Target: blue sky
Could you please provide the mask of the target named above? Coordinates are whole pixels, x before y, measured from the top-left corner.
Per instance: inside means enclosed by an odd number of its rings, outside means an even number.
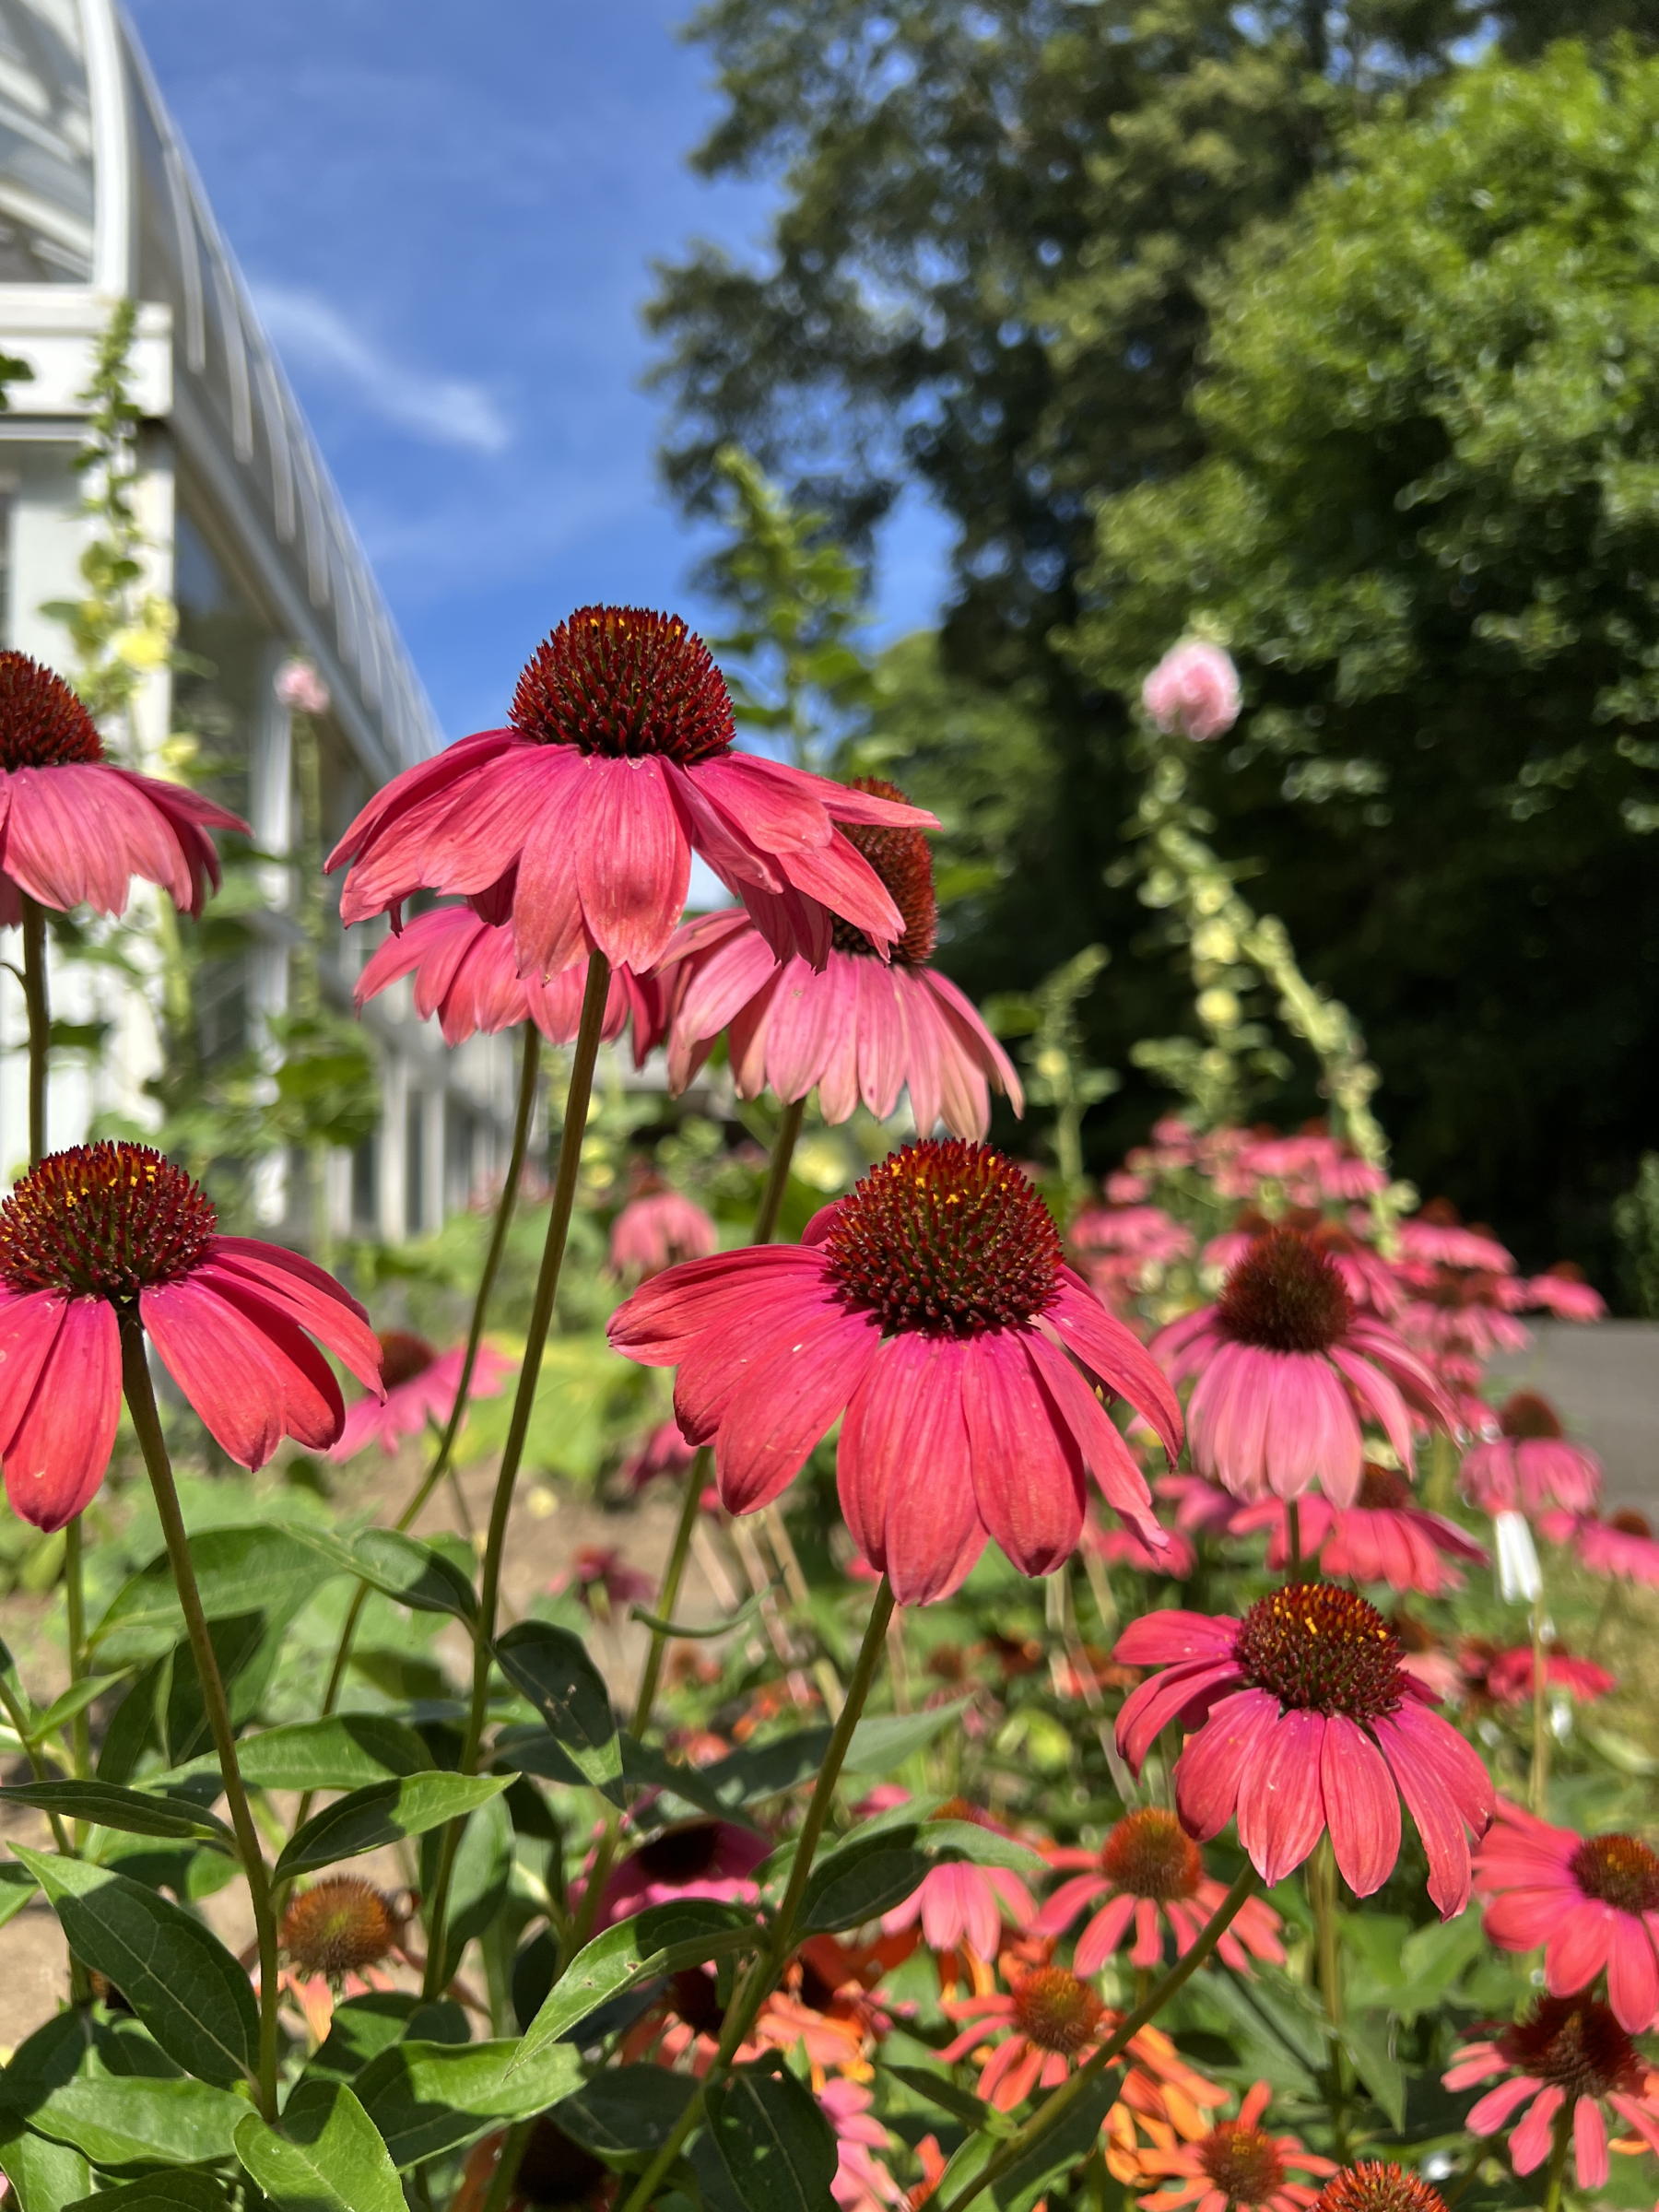
[[[698,549],[653,477],[662,405],[639,388],[651,352],[639,318],[652,260],[702,234],[740,250],[764,237],[770,200],[760,185],[710,186],[687,170],[685,157],[719,110],[706,53],[676,37],[688,0],[127,0],[159,82],[273,334],[449,735],[499,722],[518,667],[541,634],[574,605],[597,599],[679,606],[695,621],[710,616],[686,588]],[[924,510],[911,508],[890,532],[878,583],[878,630],[887,634],[929,618],[940,593],[942,529]]]

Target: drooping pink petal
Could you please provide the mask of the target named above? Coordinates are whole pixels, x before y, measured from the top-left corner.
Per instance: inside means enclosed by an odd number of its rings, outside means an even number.
[[[281,1441],[290,1384],[285,1364],[263,1332],[196,1275],[192,1278],[146,1288],[140,1295],[140,1311],[145,1328],[172,1378],[215,1439],[234,1461],[252,1469],[265,1465]]]
[[[968,1053],[995,1088],[1007,1098],[1011,1109],[1018,1116],[1024,1113],[1024,1092],[1017,1070],[971,1000],[950,978],[938,970],[928,969],[916,978],[935,1000],[942,1002],[955,1023]],[[957,1133],[982,1135],[982,1131]]]
[[[1079,1276],[1068,1267],[1062,1267],[1056,1291],[1042,1317],[1090,1372],[1130,1404],[1150,1422],[1172,1461],[1179,1458],[1184,1431],[1180,1406],[1165,1371],[1129,1330],[1107,1312]]]
[[[361,1308],[320,1270],[322,1286],[288,1265],[292,1256],[276,1248],[250,1241],[216,1238],[195,1278],[206,1282],[223,1282],[241,1287],[278,1308],[333,1353],[367,1389],[380,1391],[382,1349]]]
[[[38,1379],[57,1335],[67,1300],[58,1291],[37,1290],[29,1292],[0,1292],[0,1456],[4,1455],[31,1401]]]
[[[1157,1554],[1166,1548],[1166,1537],[1155,1515],[1151,1495],[1141,1469],[1100,1403],[1067,1355],[1034,1331],[1026,1338],[1026,1347],[1060,1417],[1065,1423],[1083,1459],[1109,1503]]]
[[[1465,2118],[1465,2126],[1474,2135],[1486,2136],[1496,2133],[1522,2104],[1536,2094],[1541,2084],[1534,2077],[1522,2076],[1500,2082],[1473,2105]],[[1447,2086],[1454,2088],[1467,2086],[1467,2079],[1457,2077],[1467,2071],[1453,2065],[1445,2076]],[[1493,2069],[1488,2065],[1484,2070],[1488,2073]]]
[[[979,1515],[991,1535],[1023,1574],[1039,1575],[1052,1571],[1074,1553],[1083,1524],[1083,1464],[1069,1432],[1062,1439],[1019,1333],[1010,1329],[963,1341],[962,1405],[967,1422]]]
[[[1609,2176],[1608,2147],[1606,2126],[1599,2104],[1594,2097],[1583,2096],[1575,2100],[1572,2117],[1572,2136],[1575,2174],[1579,2191],[1585,2193],[1598,2191],[1606,2186]]]
[[[1287,1711],[1241,1777],[1237,1814],[1240,1842],[1269,1888],[1304,1862],[1325,1829],[1324,1807],[1319,1789],[1311,1785],[1320,1770],[1326,1716],[1311,1711]]]
[[[122,1398],[120,1331],[113,1307],[100,1298],[76,1297],[64,1300],[54,1336],[5,1453],[5,1480],[8,1499],[20,1517],[49,1533],[64,1526],[85,1508],[100,1486],[108,1466],[119,1421]]]
[[[573,770],[545,792],[543,804],[522,841],[512,919],[519,971],[538,981],[563,971],[586,959],[594,946],[583,920],[578,874],[578,831],[585,789],[584,771],[591,763],[582,758]]]
[[[1623,1915],[1618,1939],[1610,1947],[1607,1965],[1609,2002],[1621,2025],[1631,2034],[1644,2034],[1659,2017],[1659,1963],[1650,1925]]]
[[[1183,1825],[1200,1841],[1208,1841],[1222,1831],[1235,1814],[1241,1780],[1277,1727],[1279,1715],[1277,1703],[1266,1691],[1246,1688],[1217,1700],[1209,1710],[1203,1727],[1188,1739],[1175,1768],[1177,1801]]]
[[[1546,1984],[1554,1994],[1571,1994],[1586,1987],[1608,1962],[1610,1951],[1623,1948],[1628,1939],[1619,1916],[1605,1904],[1586,1898],[1562,1911],[1547,1941],[1545,1962]]]
[[[1129,1623],[1118,1638],[1112,1654],[1114,1660],[1135,1666],[1150,1666],[1197,1661],[1231,1661],[1238,1641],[1239,1622],[1226,1618],[1203,1615],[1175,1607],[1147,1614]]]
[[[1398,1793],[1384,1759],[1372,1740],[1347,1715],[1335,1712],[1328,1717],[1320,1766],[1320,1785],[1336,1865],[1351,1890],[1359,1897],[1370,1896],[1386,1880],[1397,1862],[1401,1833]]]
[[[786,1312],[806,1312],[827,1298],[822,1254],[799,1247],[774,1245],[751,1247],[676,1265],[644,1282],[613,1314],[606,1332],[612,1347],[645,1366],[672,1366],[708,1330],[758,1311],[774,1313],[780,1300],[787,1301]]]
[[[734,1513],[749,1512],[771,1501],[790,1482],[844,1407],[875,1359],[880,1338],[867,1318],[829,1307],[793,1332],[767,1358],[756,1360],[727,1401],[715,1444],[715,1472],[723,1503]]]
[[[281,1385],[281,1418],[283,1431],[309,1450],[324,1451],[336,1442],[344,1427],[345,1410],[340,1388],[325,1359],[288,1313],[266,1296],[219,1271],[198,1271],[193,1281],[210,1288],[245,1319],[262,1336]]]
[[[1077,1942],[1075,1954],[1075,1971],[1088,1977],[1100,1971],[1117,1949],[1135,1914],[1135,1898],[1121,1894],[1112,1900],[1092,1918]]]
[[[1469,1852],[1464,1823],[1451,1794],[1425,1750],[1415,1725],[1417,1717],[1404,1708],[1395,1715],[1384,1715],[1374,1722],[1371,1729],[1421,1837],[1429,1865],[1428,1893],[1444,1919],[1454,1917],[1467,1905],[1471,1881]]]
[[[658,759],[594,759],[586,761],[580,809],[574,819],[578,882],[583,916],[594,941],[613,963],[646,971],[666,949],[683,911],[688,884],[690,852]]]
[[[1205,1708],[1239,1682],[1236,1669],[1230,1658],[1221,1661],[1199,1661],[1174,1667],[1138,1686],[1126,1699],[1116,1724],[1116,1741],[1131,1770],[1137,1774],[1154,1738],[1167,1724]]]
[[[1510,2154],[1516,2173],[1524,2175],[1541,2165],[1552,2147],[1555,2117],[1565,2100],[1563,2089],[1552,2084],[1543,2089],[1510,2136]]]
[[[959,1340],[906,1334],[888,1340],[852,1396],[838,1448],[838,1491],[850,1532],[866,1559],[888,1573],[901,1604],[930,1603],[961,1581],[983,1542],[970,1469],[968,1434],[961,1409],[962,1347]]]

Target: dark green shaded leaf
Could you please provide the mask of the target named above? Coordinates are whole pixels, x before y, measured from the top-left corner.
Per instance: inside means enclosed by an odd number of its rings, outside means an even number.
[[[550,2042],[524,2065],[515,2065],[521,2046],[511,2039],[471,2044],[405,2041],[382,2051],[356,2077],[355,2091],[396,2166],[403,2169],[462,2146],[488,2129],[539,2112],[571,2090],[580,2077],[580,2058],[574,2045]]]
[[[233,2144],[243,2167],[279,2212],[406,2212],[402,2188],[385,2145],[356,2097],[343,2082],[312,2078],[300,2083],[290,2097],[276,2127],[251,2112],[236,2126]]]
[[[655,1906],[603,1932],[573,1958],[526,2031],[515,2068],[533,2063],[548,2044],[560,2040],[606,2002],[643,1981],[736,1952],[758,1940],[757,1922],[736,1907],[705,1900]]]
[[[554,2107],[551,2116],[567,2136],[596,2155],[610,2159],[645,2159],[660,2147],[678,2121],[696,2084],[687,2076],[669,2072],[659,2065],[641,2065],[610,2069],[597,2075]]]
[[[708,2094],[706,2127],[692,2155],[700,2179],[708,2173],[718,2194],[724,2179],[744,2212],[825,2212],[837,2166],[837,2147],[829,2119],[808,2089],[789,2073],[746,2067]]]
[[[66,2208],[66,2212],[228,2212],[231,2198],[221,2181],[188,2167],[169,2172],[148,2175],[129,2183],[83,2198]]]
[[[324,2075],[349,2080],[383,2052],[405,2040],[465,2044],[469,2032],[465,2010],[453,2000],[426,2001],[408,1993],[375,1991],[336,2006],[326,2039],[306,2066],[306,2076]]]
[[[72,2146],[100,2169],[153,2162],[197,2166],[229,2155],[233,2130],[248,2107],[241,2098],[198,2080],[107,2076],[77,2078],[53,2088],[28,2108],[28,2124],[34,2131]]]
[[[32,1869],[56,1912],[73,1953],[112,1981],[164,2051],[198,2079],[224,2084],[254,2075],[257,2041],[257,2008],[247,1973],[211,1933],[183,1910],[111,1869],[13,1848],[18,1857]]]
[[[278,1857],[275,1873],[279,1879],[330,1865],[426,1830],[465,1814],[497,1795],[507,1787],[507,1777],[457,1775],[429,1771],[357,1790],[313,1817],[289,1841]]]
[[[929,1861],[903,1843],[878,1839],[871,1842],[853,1841],[830,1853],[813,1866],[801,1903],[800,1926],[803,1933],[835,1932],[855,1927],[872,1920],[910,1896],[930,1872]]]
[[[232,1833],[221,1820],[185,1803],[97,1780],[63,1779],[0,1785],[0,1804],[12,1801],[70,1819],[80,1819],[127,1833],[177,1839],[194,1837],[232,1848]]]
[[[342,1547],[336,1561],[326,1539],[320,1544],[289,1528],[255,1525],[198,1532],[191,1537],[191,1549],[205,1611],[209,1621],[252,1613],[287,1617],[311,1599],[327,1571],[351,1564]],[[124,1585],[93,1631],[90,1642],[94,1648],[112,1641],[120,1631],[123,1648],[141,1649],[145,1632],[163,1632],[170,1642],[177,1638],[182,1623],[171,1569],[164,1552]]]
[[[559,1746],[567,1753],[582,1779],[618,1805],[622,1800],[622,1760],[617,1724],[606,1685],[579,1637],[547,1623],[532,1620],[517,1624],[495,1641],[496,1659],[510,1680],[535,1705]]]

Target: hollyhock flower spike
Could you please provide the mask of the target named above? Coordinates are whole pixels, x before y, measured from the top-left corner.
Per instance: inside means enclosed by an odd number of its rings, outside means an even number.
[[[727,1035],[733,1081],[740,1098],[754,1099],[768,1088],[781,1101],[799,1101],[817,1089],[821,1116],[833,1124],[848,1120],[860,1101],[878,1120],[889,1119],[907,1088],[918,1132],[926,1135],[940,1119],[956,1136],[983,1138],[990,1123],[990,1090],[1006,1095],[1016,1113],[1023,1112],[1023,1092],[1014,1067],[971,1004],[951,981],[930,966],[937,915],[927,841],[915,830],[853,825],[844,834],[875,871],[902,916],[903,931],[888,953],[851,922],[835,920],[831,950],[820,971],[799,955],[780,964],[757,924],[741,909],[700,916],[678,931],[659,972],[667,993],[666,1030],[671,1088],[678,1092],[692,1080],[722,1032]],[[900,805],[904,795],[889,782],[861,777],[851,789]]]
[[[1639,1838],[1618,1832],[1587,1837],[1550,1824],[1512,1804],[1503,1801],[1475,1860],[1476,1893],[1485,1900],[1485,1927],[1488,1939],[1506,1950],[1524,1952],[1545,1947],[1545,1984],[1553,1996],[1570,1997],[1606,1972],[1608,2001],[1620,2025],[1631,2035],[1644,2033],[1659,2017],[1659,1853]]]
[[[1161,1610],[1131,1624],[1115,1646],[1114,1658],[1166,1670],[1139,1684],[1125,1702],[1116,1725],[1119,1749],[1137,1774],[1157,1735],[1177,1719],[1190,1731],[1174,1770],[1177,1808],[1187,1830],[1201,1841],[1216,1837],[1237,1814],[1240,1842],[1270,1888],[1302,1863],[1327,1831],[1344,1879],[1358,1897],[1372,1894],[1394,1870],[1401,1842],[1401,1797],[1420,1834],[1429,1863],[1429,1895],[1446,1919],[1464,1910],[1470,1889],[1469,1834],[1479,1839],[1491,1817],[1495,1796],[1484,1765],[1461,1734],[1428,1707],[1430,1694],[1404,1666],[1400,1640],[1373,1606],[1351,1591],[1323,1582],[1295,1583],[1258,1599],[1242,1619]]]
[[[1428,1369],[1386,1324],[1356,1309],[1335,1265],[1315,1240],[1292,1229],[1276,1228],[1258,1237],[1229,1276],[1218,1300],[1174,1323],[1154,1340],[1153,1350],[1177,1380],[1196,1377],[1187,1409],[1194,1465],[1242,1498],[1299,1496],[1317,1480],[1335,1504],[1350,1505],[1358,1494],[1364,1459],[1361,1420],[1378,1423],[1403,1465],[1413,1465],[1412,1414],[1441,1428],[1454,1426],[1454,1413]]]
[[[1319,2191],[1295,2175],[1328,2175],[1335,2171],[1333,2161],[1308,2150],[1294,2135],[1271,2135],[1260,2125],[1272,2098],[1268,2084],[1259,2081],[1244,2095],[1237,2119],[1218,2121],[1201,2139],[1167,2149],[1150,2147],[1139,2152],[1137,2163],[1145,2178],[1167,2177],[1164,2185],[1138,2199],[1143,2212],[1178,2212],[1194,2206],[1201,2212],[1298,2212],[1312,2204]]]
[[[1025,1574],[1051,1572],[1077,1549],[1089,1473],[1115,1510],[1160,1546],[1145,1478],[1091,1384],[1115,1391],[1150,1420],[1172,1457],[1180,1451],[1180,1409],[1157,1363],[1063,1261],[1055,1223],[1031,1182],[999,1153],[972,1143],[940,1139],[892,1154],[810,1224],[801,1247],[751,1247],[669,1270],[633,1294],[610,1321],[617,1349],[648,1366],[677,1366],[676,1411],[689,1441],[714,1443],[716,1480],[728,1511],[749,1513],[780,1494],[840,1414],[837,1484],[850,1530],[868,1563],[888,1574],[900,1604],[927,1604],[957,1588],[990,1536]]]
[[[511,925],[487,920],[467,905],[434,908],[408,921],[372,952],[353,989],[358,1009],[406,976],[412,977],[415,1011],[422,1020],[437,1015],[445,1044],[453,1047],[477,1033],[494,1034],[529,1019],[552,1044],[571,1044],[579,1030],[586,966],[582,962],[547,976],[520,975]],[[660,1037],[655,987],[625,967],[615,967],[609,979],[601,1036],[611,1042],[630,1029],[635,1066],[641,1065]]]
[[[1149,1806],[1128,1814],[1113,1827],[1098,1851],[1057,1846],[1047,1853],[1055,1868],[1076,1869],[1044,1903],[1034,1923],[1038,1934],[1059,1936],[1087,1908],[1097,1908],[1076,1945],[1075,1964],[1079,1974],[1095,1974],[1133,1937],[1129,1961],[1135,1969],[1148,1970],[1161,1963],[1167,1927],[1179,1958],[1186,1955],[1226,1899],[1225,1887],[1206,1873],[1201,1850],[1172,1814]],[[1261,1898],[1250,1898],[1240,1909],[1217,1946],[1223,1959],[1236,1972],[1248,1973],[1252,1958],[1281,1965],[1286,1956],[1279,1939],[1280,1916]]]
[[[583,961],[593,950],[641,974],[662,959],[685,906],[694,851],[745,904],[780,959],[799,953],[821,968],[831,948],[831,913],[845,919],[883,950],[903,935],[903,921],[875,872],[841,832],[843,824],[914,829],[936,827],[935,817],[736,749],[731,695],[701,641],[676,618],[632,608],[588,606],[572,613],[540,646],[519,677],[507,728],[467,736],[393,780],[353,821],[325,865],[349,865],[340,908],[346,924],[399,909],[421,887],[477,900],[491,893],[511,916],[520,973],[546,978]]]
[[[1300,1535],[1304,1558],[1318,1558],[1324,1576],[1361,1583],[1382,1581],[1394,1589],[1437,1595],[1462,1586],[1462,1576],[1452,1561],[1486,1565],[1488,1554],[1455,1524],[1418,1505],[1406,1478],[1398,1472],[1367,1461],[1354,1504],[1336,1508],[1317,1493],[1309,1493],[1298,1504]],[[1266,1563],[1276,1572],[1289,1565],[1288,1512],[1284,1500],[1265,1500],[1241,1508],[1233,1525],[1241,1532],[1263,1527],[1272,1530]]]
[[[117,1429],[122,1399],[121,1316],[135,1316],[180,1390],[229,1456],[249,1469],[265,1465],[285,1434],[312,1451],[334,1444],[346,1418],[339,1387],[312,1336],[371,1389],[380,1390],[382,1348],[361,1308],[322,1268],[274,1244],[218,1234],[214,1206],[191,1177],[147,1146],[104,1142],[49,1155],[0,1202],[0,1451],[8,1499],[20,1516],[46,1531],[60,1528],[82,1511],[103,1480]]]
[[[719,1231],[711,1216],[691,1199],[662,1184],[641,1190],[620,1208],[611,1227],[607,1265],[612,1277],[624,1281],[647,1279],[675,1264],[709,1256],[719,1249]]]
[[[210,830],[249,832],[246,822],[182,785],[141,774],[108,760],[97,728],[78,696],[56,674],[15,650],[0,650],[0,925],[20,923],[23,895],[62,912],[84,904],[110,916],[124,913],[134,877],[165,889],[180,911],[199,915],[209,887],[218,888],[221,873]]]
[[[407,1331],[380,1333],[382,1394],[361,1396],[347,1408],[340,1436],[328,1453],[331,1460],[344,1463],[374,1441],[387,1455],[395,1453],[404,1442],[431,1426],[443,1427],[452,1416],[465,1355],[462,1347],[441,1353],[423,1338]],[[498,1395],[515,1364],[486,1344],[480,1344],[474,1368],[470,1394],[475,1398]]]
[[[1659,2155],[1659,2076],[1649,2067],[1608,2006],[1585,1993],[1568,1997],[1546,1995],[1519,2021],[1459,2049],[1442,2080],[1455,2091],[1501,2077],[1472,2107],[1464,2123],[1470,2133],[1484,2138],[1497,2134],[1525,2106],[1519,2122],[1509,2134],[1509,2151],[1515,2172],[1524,2176],[1542,2166],[1551,2148],[1557,2115],[1567,2108],[1578,2188],[1590,2194],[1604,2188],[1608,2179],[1606,2113],[1624,2123],[1651,2150]]]
[[[1594,1508],[1602,1490],[1602,1465],[1594,1453],[1568,1441],[1553,1406],[1536,1393],[1521,1392],[1510,1396],[1498,1414],[1499,1434],[1474,1444],[1464,1458],[1460,1480],[1465,1498],[1480,1510],[1495,1514],[1507,1511],[1535,1516],[1553,1507],[1582,1513]]]
[[[1177,733],[1194,741],[1209,741],[1225,734],[1236,723],[1241,704],[1238,672],[1230,655],[1221,647],[1190,637],[1174,645],[1143,681],[1142,703],[1154,723],[1164,733]]]

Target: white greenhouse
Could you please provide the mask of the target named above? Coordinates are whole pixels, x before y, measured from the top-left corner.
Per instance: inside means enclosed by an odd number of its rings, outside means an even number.
[[[300,817],[288,714],[273,688],[276,669],[293,653],[315,665],[332,702],[318,723],[322,828],[335,835],[376,786],[441,742],[429,705],[134,36],[113,0],[0,0],[0,350],[28,364],[0,418],[0,641],[70,674],[72,641],[43,606],[84,596],[78,561],[91,532],[74,461],[87,436],[87,389],[99,342],[122,300],[137,302],[128,388],[139,409],[136,502],[147,589],[176,607],[179,669],[161,665],[144,676],[122,743],[128,764],[154,771],[181,730],[211,746],[214,796],[247,817],[263,853],[295,853]],[[411,1014],[405,984],[367,1009],[382,1079],[381,1134],[328,1163],[328,1205],[335,1232],[401,1237],[433,1227],[495,1171],[512,1110],[512,1051],[502,1039],[481,1039],[452,1054]],[[61,1012],[104,1025],[99,1053],[66,1055],[50,1100],[52,1144],[75,1142],[102,1116],[144,1121],[159,1045],[143,991],[82,968],[56,980]],[[205,1053],[243,1051],[286,1006],[297,928],[290,870],[274,865],[250,947],[211,964],[196,1006]],[[0,1171],[14,1172],[25,1156],[24,1007],[14,977],[0,972]],[[326,994],[344,1011],[371,933],[335,934],[324,967]],[[295,1215],[294,1178],[278,1157],[261,1173],[259,1210],[272,1223]]]

